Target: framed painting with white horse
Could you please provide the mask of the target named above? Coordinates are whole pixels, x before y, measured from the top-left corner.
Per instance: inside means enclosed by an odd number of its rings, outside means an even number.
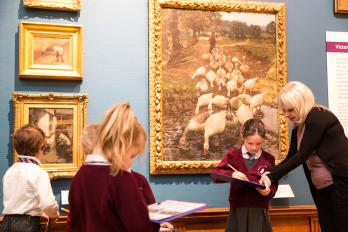
[[[41,128],[46,136],[47,143],[44,154],[41,158],[41,162],[45,170],[47,170],[51,178],[65,178],[72,177],[78,169],[82,163],[83,158],[78,144],[80,132],[83,128],[86,122],[87,102],[87,95],[82,94],[70,95],[66,95],[50,93],[46,94],[30,94],[13,92],[13,98],[15,117],[15,129],[25,124],[32,124]],[[14,150],[14,161],[16,161],[18,155]]]

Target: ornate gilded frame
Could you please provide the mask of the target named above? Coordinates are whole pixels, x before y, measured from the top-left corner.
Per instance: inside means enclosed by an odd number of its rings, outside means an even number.
[[[237,12],[267,13],[275,15],[276,21],[276,59],[277,93],[283,85],[287,82],[286,42],[286,16],[285,3],[246,2],[242,2],[223,0],[211,1],[189,0],[149,0],[149,91],[150,134],[150,174],[196,174],[209,173],[212,167],[218,164],[219,160],[197,161],[186,160],[184,161],[168,161],[164,160],[164,151],[163,104],[164,106],[163,97],[164,92],[162,86],[163,69],[162,62],[162,40],[163,36],[162,31],[162,23],[163,17],[162,13],[164,9],[176,9],[210,11]],[[280,158],[277,162],[285,158],[288,146],[288,125],[280,110],[278,108],[278,126],[279,154]]]
[[[52,0],[23,0],[23,3],[25,7],[32,8],[48,9],[53,10],[58,10],[75,11],[79,11],[81,7],[81,3],[80,0],[66,0],[62,1]]]
[[[58,115],[57,111],[65,110],[72,113],[66,115],[68,119],[64,119],[61,113],[60,118],[56,119],[56,125],[55,129],[52,129],[52,120],[49,120],[46,124],[48,128],[54,132],[47,138],[52,138],[52,134],[54,134],[54,147],[57,148],[58,129],[57,125],[68,127],[71,134],[70,141],[69,154],[71,151],[72,157],[71,162],[58,162],[58,161],[51,163],[43,163],[42,166],[49,174],[50,178],[54,179],[63,178],[72,178],[83,162],[83,156],[78,144],[81,130],[84,128],[87,120],[87,112],[88,96],[85,94],[58,94],[54,93],[36,94],[13,92],[14,120],[14,130],[30,122],[30,110],[37,111],[45,111],[53,112]],[[13,161],[15,162],[18,156],[14,148],[13,157]],[[57,152],[53,154],[58,158],[58,154]],[[37,123],[40,125],[46,125]]]
[[[340,14],[347,14],[348,12],[348,1],[346,0],[334,0],[334,12]]]
[[[28,22],[21,21],[19,27],[19,74],[21,78],[48,79],[75,80],[82,80],[83,74],[83,35],[82,26],[76,25],[54,24]]]

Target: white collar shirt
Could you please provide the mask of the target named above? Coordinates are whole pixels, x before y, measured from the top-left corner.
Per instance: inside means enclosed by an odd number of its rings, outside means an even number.
[[[88,154],[85,159],[85,163],[83,164],[88,165],[110,165],[110,164],[105,158],[102,154]]]
[[[247,150],[246,149],[244,145],[243,144],[241,151],[242,149],[242,155],[244,159],[249,159],[250,155],[249,155]],[[260,150],[255,154],[253,155],[253,159],[257,159],[261,156],[262,152],[262,150]]]
[[[31,156],[19,156],[32,162],[16,162],[7,170],[3,178],[3,201],[4,205],[3,214],[17,214],[35,216],[42,216],[44,212],[49,217],[58,217],[58,205],[53,194],[48,173],[39,166],[41,164],[39,160]],[[34,163],[38,163],[38,165]]]

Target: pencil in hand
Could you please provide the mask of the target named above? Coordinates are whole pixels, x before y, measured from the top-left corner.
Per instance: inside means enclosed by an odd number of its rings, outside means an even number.
[[[235,171],[232,175],[233,178],[241,179],[242,180],[249,181],[246,175],[243,173],[239,171],[231,165],[227,163],[227,164],[231,169]]]
[[[232,170],[237,171],[239,171],[231,165],[229,164],[227,164]]]
[[[65,208],[61,207],[61,210],[67,213],[69,213],[69,210]]]

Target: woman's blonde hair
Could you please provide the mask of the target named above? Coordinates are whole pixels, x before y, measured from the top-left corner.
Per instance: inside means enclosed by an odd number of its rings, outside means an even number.
[[[100,148],[103,153],[105,157],[111,164],[110,169],[110,174],[114,176],[118,175],[121,171],[129,167],[126,167],[127,152],[132,148],[136,146],[139,146],[138,142],[140,137],[143,136],[146,138],[146,134],[144,129],[138,121],[133,112],[129,104],[130,103],[120,103],[109,108],[106,112],[100,124],[99,136],[99,140]]]
[[[298,121],[294,123],[299,125],[304,122],[308,114],[315,104],[315,98],[311,90],[304,84],[300,82],[296,81],[292,81],[287,83],[281,90],[278,99],[278,104],[281,109],[290,108],[294,109],[298,113],[299,117]]]
[[[83,131],[80,138],[80,147],[81,145],[82,150],[85,155],[92,154],[98,143],[99,133],[99,124],[90,124],[86,126]]]

